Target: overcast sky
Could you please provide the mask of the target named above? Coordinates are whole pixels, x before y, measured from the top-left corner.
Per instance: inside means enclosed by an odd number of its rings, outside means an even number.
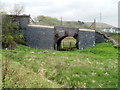
[[[53,17],[57,17],[59,20],[62,15],[63,19],[63,20],[72,21],[79,21],[77,20],[86,21],[93,21],[94,17],[97,21],[98,22],[100,22],[100,11],[102,15],[102,22],[104,22],[113,25],[117,26],[118,24],[118,1],[120,1],[120,0],[2,0],[2,2],[6,8],[11,9],[14,4],[23,3],[25,7],[25,12],[26,14],[30,14],[33,17],[40,15],[44,15]]]

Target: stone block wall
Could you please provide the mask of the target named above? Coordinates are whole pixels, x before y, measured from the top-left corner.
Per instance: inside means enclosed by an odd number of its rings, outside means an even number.
[[[95,46],[95,32],[93,31],[87,31],[79,30],[79,32],[78,36],[79,40],[78,45],[79,49],[83,49],[93,46]]]
[[[27,32],[25,34],[26,39],[27,43],[27,46],[34,48],[43,49],[47,49],[54,50],[54,30],[51,28],[44,28],[36,27],[28,26],[27,28]]]
[[[28,26],[26,30],[24,32],[26,33],[24,34],[26,38],[27,46],[34,48],[43,49],[57,50],[55,48],[55,44],[57,39],[55,39],[55,32],[56,32],[55,28],[46,28],[40,27]],[[75,31],[71,29],[72,32],[69,31],[69,33],[73,34],[77,33],[78,35],[76,39],[77,43],[77,48],[80,49],[84,49],[90,47],[95,46],[96,43],[101,43],[105,41],[105,38],[101,35],[95,32],[96,31],[92,31],[80,30],[76,29],[76,31]],[[63,35],[61,31],[60,33],[61,30],[62,32],[62,27],[60,31],[60,28],[59,31],[59,35],[64,36],[64,33]],[[66,30],[68,30],[67,28]]]

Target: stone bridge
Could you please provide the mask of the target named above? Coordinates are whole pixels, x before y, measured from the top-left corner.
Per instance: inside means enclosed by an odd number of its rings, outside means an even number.
[[[15,20],[18,21],[22,32],[24,33],[26,40],[27,47],[28,46],[34,48],[42,49],[59,50],[61,46],[61,42],[65,37],[69,37],[70,36],[75,38],[76,40],[76,45],[77,49],[82,49],[87,48],[93,46],[95,46],[96,43],[100,43],[105,41],[105,38],[101,35],[100,34],[95,32],[95,30],[86,29],[72,28],[67,27],[53,26],[48,26],[38,25],[30,24],[30,16],[14,16]]]

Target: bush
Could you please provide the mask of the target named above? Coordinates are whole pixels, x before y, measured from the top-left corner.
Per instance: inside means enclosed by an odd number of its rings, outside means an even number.
[[[3,16],[2,20],[3,18],[2,22],[3,20],[2,25],[2,44],[3,48],[6,48],[13,49],[17,47],[17,43],[25,43],[25,42],[23,34],[21,34],[19,30],[19,26],[17,22],[13,21],[13,17],[12,19],[11,17],[7,15],[3,15]]]

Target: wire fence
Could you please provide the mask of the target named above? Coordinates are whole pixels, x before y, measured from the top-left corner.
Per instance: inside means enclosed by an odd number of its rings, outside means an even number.
[[[76,42],[70,42],[72,41],[68,42],[62,42],[61,44],[61,48],[75,48],[76,46]]]

